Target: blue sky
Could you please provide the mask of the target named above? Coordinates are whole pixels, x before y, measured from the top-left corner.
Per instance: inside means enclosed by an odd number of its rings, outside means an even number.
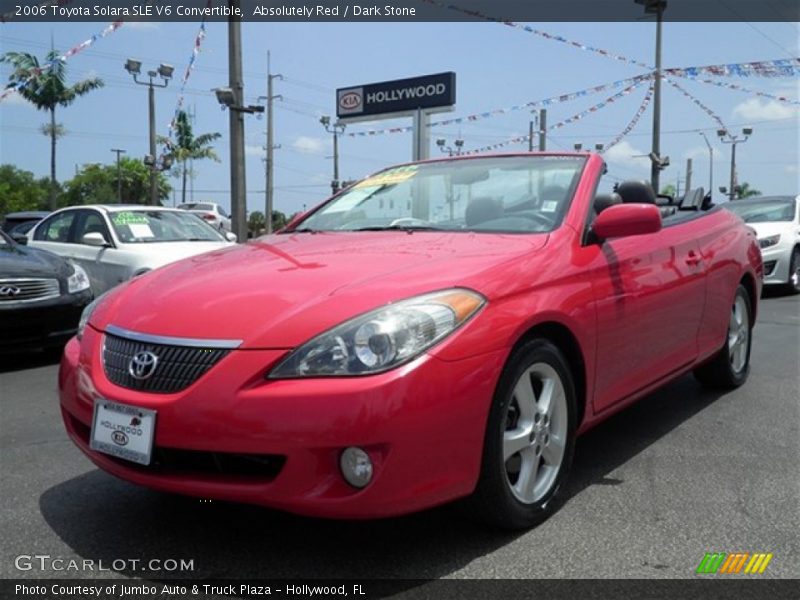
[[[329,189],[332,167],[330,138],[319,123],[319,116],[335,112],[335,87],[453,70],[458,79],[456,116],[505,107],[582,89],[639,74],[642,69],[500,25],[489,23],[349,23],[243,24],[245,92],[249,102],[266,93],[266,53],[271,50],[273,71],[286,76],[274,86],[284,99],[276,103],[275,201],[277,209],[291,213],[324,200]],[[58,179],[67,179],[79,164],[115,161],[111,148],[125,148],[130,156],[142,157],[148,148],[146,87],[135,86],[123,68],[125,57],[141,58],[145,70],[165,61],[176,66],[176,78],[167,89],[156,92],[158,133],[164,134],[176,104],[180,81],[198,29],[198,23],[129,23],[68,62],[70,80],[99,75],[107,84],[57,115],[69,134],[59,141]],[[738,178],[768,194],[798,194],[799,119],[797,107],[691,81],[680,81],[685,88],[714,110],[734,132],[752,125],[756,133],[737,150]],[[800,29],[796,23],[665,23],[664,28],[664,65],[678,67],[800,56]],[[227,26],[210,22],[198,61],[187,85],[186,103],[197,111],[196,133],[216,131],[224,135],[215,146],[222,163],[197,162],[193,198],[229,205],[227,114],[220,109],[210,89],[227,84]],[[669,86],[664,86],[662,113],[662,154],[670,155],[673,165],[662,173],[662,186],[684,176],[686,157],[694,160],[693,184],[708,186],[708,151],[697,129],[704,129],[715,148],[714,187],[728,184],[730,147],[716,141],[716,122]],[[47,118],[16,96],[0,103],[0,160],[43,176],[49,172],[49,144],[38,128]],[[541,23],[540,29],[646,62],[653,63],[654,23]],[[625,98],[580,121],[551,133],[548,149],[571,149],[574,143],[607,143],[627,125],[647,92],[644,85]],[[0,52],[14,50],[45,54],[52,34],[56,48],[65,51],[104,28],[102,23],[10,23],[0,29]],[[411,134],[341,139],[341,178],[358,178],[389,164],[410,160]],[[437,128],[432,137],[463,138],[469,150],[527,133],[529,113],[516,112],[469,124]],[[649,152],[653,105],[629,136],[608,153],[610,175],[618,179],[649,177],[649,161],[633,156]],[[263,210],[265,120],[246,117],[248,210]],[[797,79],[730,78],[722,80],[795,99],[800,95]],[[549,107],[548,120],[551,124],[570,116],[611,95],[607,93]],[[348,126],[350,131],[409,124],[400,120]],[[9,70],[2,65],[0,77],[5,82]]]

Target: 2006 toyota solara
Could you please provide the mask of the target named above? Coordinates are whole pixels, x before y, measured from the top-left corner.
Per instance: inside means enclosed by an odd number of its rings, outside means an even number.
[[[762,283],[762,261],[755,233],[735,215],[691,192],[680,202],[661,205],[648,184],[632,181],[617,184],[613,193],[598,193],[607,167],[599,154],[531,154],[449,158],[392,167],[358,182],[291,223],[284,231],[251,242],[182,260],[126,282],[93,302],[84,312],[78,334],[66,347],[58,378],[63,419],[73,442],[101,468],[135,484],[186,495],[258,504],[308,515],[344,518],[374,518],[408,513],[459,499],[475,513],[503,528],[525,528],[540,522],[557,507],[573,458],[576,436],[665,383],[691,371],[703,385],[726,388],[742,385],[748,375],[752,330]]]

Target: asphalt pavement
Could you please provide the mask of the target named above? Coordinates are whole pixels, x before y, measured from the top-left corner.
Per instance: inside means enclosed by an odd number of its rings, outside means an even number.
[[[401,518],[370,522],[339,522],[304,518],[255,507],[177,497],[136,487],[98,470],[70,443],[62,426],[56,391],[57,356],[5,357],[0,368],[0,539],[0,577],[109,577],[108,571],[16,569],[14,559],[20,555],[41,555],[109,565],[116,559],[193,559],[194,572],[171,575],[196,578],[524,578],[690,578],[706,552],[767,552],[775,555],[762,577],[799,578],[800,570],[800,298],[771,294],[763,300],[754,337],[751,377],[744,387],[726,394],[706,392],[687,375],[609,420],[579,440],[567,501],[558,513],[537,528],[522,534],[499,533],[467,519],[451,506]],[[141,577],[136,568],[124,568],[118,576]]]

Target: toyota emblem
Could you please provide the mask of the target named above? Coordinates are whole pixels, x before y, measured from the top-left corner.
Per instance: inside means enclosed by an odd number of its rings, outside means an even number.
[[[20,294],[21,290],[20,288],[12,285],[2,285],[0,288],[0,296],[8,298],[12,298]]]
[[[128,369],[129,374],[136,380],[145,380],[151,377],[155,371],[158,360],[158,356],[152,352],[148,351],[141,351],[134,355],[129,362]]]

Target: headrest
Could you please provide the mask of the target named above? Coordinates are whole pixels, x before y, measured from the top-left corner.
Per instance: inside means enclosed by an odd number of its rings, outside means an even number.
[[[643,181],[626,181],[619,184],[615,191],[621,196],[623,203],[639,203],[656,204],[656,197],[652,187],[649,182]]]
[[[503,205],[500,200],[490,197],[476,197],[470,201],[465,210],[465,222],[468,227],[483,222],[501,218],[504,213]]]
[[[600,214],[602,211],[611,206],[622,203],[622,197],[617,193],[613,192],[608,194],[596,194],[593,204],[593,207],[596,214]]]

